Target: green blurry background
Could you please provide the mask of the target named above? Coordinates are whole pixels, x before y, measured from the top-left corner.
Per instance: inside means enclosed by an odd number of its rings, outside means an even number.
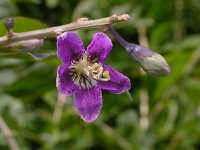
[[[130,21],[126,23],[119,23],[114,25],[115,28],[127,41],[144,44],[148,44],[151,49],[163,55],[166,59],[171,67],[171,73],[165,77],[156,77],[145,75],[141,71],[139,67],[118,43],[113,40],[114,46],[106,63],[110,65],[130,78],[132,82],[132,88],[130,92],[133,98],[131,102],[126,94],[116,95],[103,90],[103,96],[104,104],[99,118],[93,123],[89,124],[82,121],[79,116],[74,107],[72,97],[67,98],[57,93],[55,83],[56,69],[60,62],[54,58],[49,58],[39,61],[35,60],[27,53],[19,53],[0,52],[0,114],[12,131],[15,138],[21,150],[138,150],[195,150],[200,149],[200,65],[199,61],[200,55],[200,0],[78,0],[0,0],[0,35],[5,36],[4,19],[8,17],[22,16],[27,18],[15,18],[15,25],[14,32],[20,32],[54,26],[69,23],[80,17],[87,17],[91,19],[103,18],[115,14],[119,14],[128,13],[131,17]],[[56,43],[55,38],[52,39],[46,39],[43,47],[38,50],[38,53],[56,53]],[[90,42],[90,39],[95,32],[102,31],[95,29],[77,31],[87,47]],[[5,150],[9,149],[8,141],[0,131],[0,149]]]

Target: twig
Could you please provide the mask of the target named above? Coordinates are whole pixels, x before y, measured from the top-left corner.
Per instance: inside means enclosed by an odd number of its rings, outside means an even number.
[[[30,32],[15,33],[12,37],[4,36],[0,38],[0,46],[6,45],[11,43],[14,42],[31,39],[38,38],[43,38],[56,36],[56,35],[66,31],[70,31],[75,30],[93,28],[97,28],[105,26],[111,24],[119,22],[123,22],[128,21],[128,19],[131,17],[127,14],[122,14],[124,15],[115,15],[105,18],[98,19],[94,20],[80,19],[75,22],[68,24],[60,26],[53,27],[39,30],[29,31]]]
[[[14,139],[13,135],[11,131],[8,127],[6,123],[0,114],[0,129],[1,129],[3,134],[7,140],[11,150],[19,150],[19,147],[15,139]]]

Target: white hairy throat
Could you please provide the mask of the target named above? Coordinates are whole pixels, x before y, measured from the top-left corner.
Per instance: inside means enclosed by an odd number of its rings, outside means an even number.
[[[97,83],[97,81],[109,81],[110,79],[109,72],[107,71],[103,71],[103,69],[102,64],[97,62],[97,59],[92,59],[91,61],[91,57],[87,54],[84,53],[82,57],[77,60],[73,60],[72,62],[72,66],[71,64],[70,69],[72,77],[72,81],[80,88],[86,88],[88,89],[96,85]]]

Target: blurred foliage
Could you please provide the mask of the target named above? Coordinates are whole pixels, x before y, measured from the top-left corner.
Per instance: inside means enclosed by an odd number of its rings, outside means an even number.
[[[127,94],[115,95],[103,90],[104,105],[98,120],[91,124],[88,124],[83,122],[75,111],[72,98],[67,98],[65,102],[60,122],[55,123],[52,118],[57,101],[57,91],[55,85],[56,70],[57,66],[60,62],[55,57],[37,61],[27,53],[18,53],[0,52],[0,113],[3,117],[13,132],[16,139],[19,145],[22,150],[84,150],[88,149],[92,150],[97,149],[114,150],[123,149],[147,150],[151,149],[160,150],[195,150],[200,149],[200,67],[199,59],[200,57],[200,0],[171,0],[167,1],[155,0],[69,0],[65,1],[57,0],[0,0],[0,36],[5,34],[4,22],[6,17],[16,17],[14,32],[20,32],[69,23],[83,16],[94,19],[110,16],[115,13],[118,14],[127,13],[131,15],[130,21],[126,23],[121,23],[114,25],[118,32],[128,41],[138,43],[139,41],[139,35],[138,30],[141,25],[145,26],[150,47],[165,57],[171,67],[171,73],[165,77],[154,77],[141,74],[139,67],[124,50],[119,44],[113,41],[114,45],[113,49],[106,63],[112,66],[130,78],[132,82],[132,88],[130,92],[134,101],[129,101]],[[148,116],[150,123],[148,129],[144,130],[140,124],[141,118],[140,112],[141,90],[146,90],[149,98],[149,112]],[[56,43],[55,39],[46,39],[44,46],[39,49],[36,53],[56,53]],[[78,32],[87,47],[93,34],[100,30],[94,29],[79,31]],[[0,149],[5,150],[9,149],[7,141],[0,131]]]

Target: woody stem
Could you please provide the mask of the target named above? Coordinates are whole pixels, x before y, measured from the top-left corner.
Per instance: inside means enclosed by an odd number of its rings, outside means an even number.
[[[113,15],[109,17],[93,20],[81,19],[81,18],[75,22],[68,24],[54,27],[43,29],[25,32],[19,33],[14,33],[13,36],[10,37],[6,35],[7,36],[0,37],[0,46],[3,46],[14,42],[31,39],[37,38],[41,38],[52,37],[56,36],[56,35],[66,31],[78,30],[82,29],[95,28],[104,27],[104,26],[119,22],[123,22],[128,21],[128,19],[131,17],[127,14],[122,14],[124,15]]]

